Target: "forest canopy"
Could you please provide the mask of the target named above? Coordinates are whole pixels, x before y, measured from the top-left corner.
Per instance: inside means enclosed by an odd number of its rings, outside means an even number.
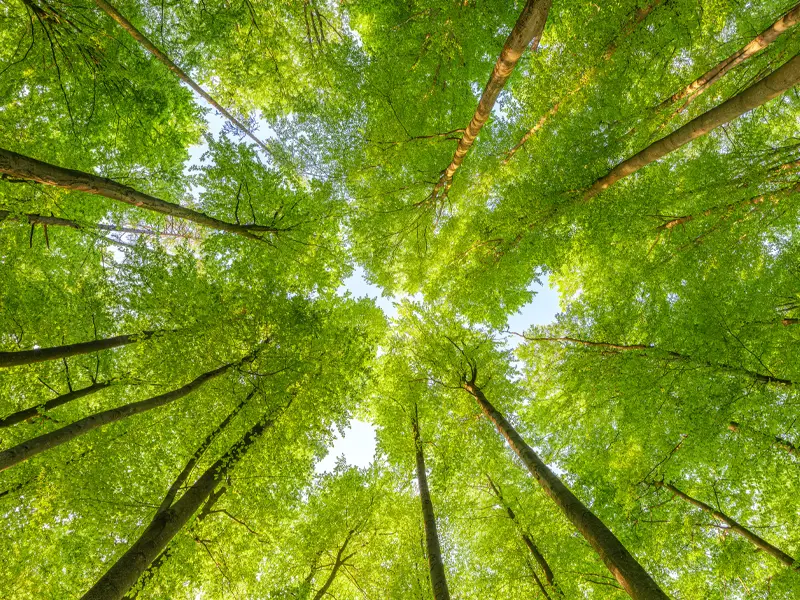
[[[0,0],[0,599],[500,600],[504,598],[678,600],[797,599],[800,595],[800,5],[794,0],[273,0],[113,0]],[[372,424],[378,444],[370,466],[319,467],[336,436],[355,420]],[[544,284],[557,290],[561,311],[547,324],[532,324]],[[354,274],[381,290],[380,303],[353,288]]]

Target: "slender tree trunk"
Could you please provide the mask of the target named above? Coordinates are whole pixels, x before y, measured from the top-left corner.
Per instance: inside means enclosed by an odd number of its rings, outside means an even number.
[[[9,427],[34,417],[42,412],[51,410],[106,388],[112,385],[112,381],[103,381],[94,383],[84,388],[72,391],[58,396],[38,406],[18,411],[0,419],[0,428]]]
[[[549,564],[529,534],[523,529],[510,505],[506,502],[498,485],[497,485],[487,473],[487,478],[491,488],[505,510],[508,516],[519,532],[527,548],[544,573],[545,579],[548,585],[560,596],[563,596],[555,581],[554,576]]]
[[[659,226],[657,230],[668,230],[694,220],[700,216],[706,217],[714,215],[719,215],[723,219],[736,210],[748,206],[758,206],[766,202],[777,204],[781,200],[794,194],[800,192],[800,182],[796,185],[772,192],[767,194],[763,194],[725,205],[720,205],[708,208],[698,215],[685,215],[678,217],[673,217]]]
[[[659,106],[659,110],[686,98],[686,103],[680,108],[678,112],[684,109],[686,105],[696,97],[705,92],[712,85],[737,66],[767,47],[775,41],[785,32],[800,22],[800,4],[798,4],[769,27],[743,47],[733,54],[720,62],[694,81],[667,99]]]
[[[733,531],[748,540],[755,546],[778,560],[787,566],[794,567],[795,560],[790,556],[764,540],[758,535],[741,525],[733,519],[725,514],[713,508],[709,505],[688,495],[681,491],[673,485],[661,482],[656,482],[655,485],[667,489],[682,499],[709,514],[719,521],[725,524]]]
[[[760,383],[790,386],[796,385],[795,381],[764,374],[741,367],[697,359],[674,351],[662,350],[652,345],[645,345],[641,344],[629,345],[584,340],[572,337],[530,337],[522,336],[526,340],[533,341],[573,343],[589,347],[606,348],[615,351],[642,351],[646,355],[647,351],[658,353],[671,359],[681,360],[705,367],[725,372],[746,376]]]
[[[765,78],[718,106],[697,117],[670,134],[655,142],[632,157],[619,164],[589,187],[583,197],[586,202],[618,181],[634,173],[640,169],[660,159],[695,139],[703,136],[720,126],[781,95],[800,81],[800,56],[796,56]]]
[[[24,216],[28,223],[34,226],[41,225],[45,227],[52,226],[72,228],[77,230],[90,229],[94,229],[104,231],[165,237],[173,237],[187,239],[199,239],[189,233],[172,232],[138,227],[121,226],[105,224],[91,224],[93,225],[82,224],[73,220],[57,217],[31,213]],[[19,220],[11,216],[10,211],[0,210],[0,221],[7,220]]]
[[[255,425],[219,459],[204,472],[170,508],[157,513],[151,522],[139,538],[96,583],[82,598],[86,600],[119,600],[129,589],[135,585],[141,575],[161,553],[172,539],[183,527],[210,496],[218,485],[264,431],[274,425],[274,420],[270,419]]]
[[[351,530],[346,537],[342,545],[339,549],[336,556],[331,572],[322,586],[315,594],[313,600],[321,600],[325,595],[335,579],[339,570],[349,558],[355,554],[353,553],[345,557],[343,555],[349,542],[356,530]]]
[[[254,359],[256,352],[239,361],[224,365],[212,371],[203,374],[184,386],[161,395],[90,415],[71,424],[27,441],[0,453],[0,471],[4,470],[49,449],[68,442],[95,429],[137,414],[145,412],[171,403],[189,394],[207,382],[225,373],[232,368],[237,367]]]
[[[506,157],[503,162],[507,164],[513,157],[515,153],[555,115],[566,100],[585,87],[588,81],[592,79],[599,69],[599,65],[596,65],[579,78],[578,84],[560,98],[537,122],[533,127],[526,132],[515,146],[506,153]],[[629,22],[623,29],[622,35],[623,39],[632,33],[636,27],[646,19],[652,11],[664,2],[664,0],[654,0],[648,5],[635,11],[633,16]],[[614,40],[608,47],[602,57],[603,62],[610,60],[618,48],[618,41]]]
[[[431,500],[424,460],[424,455],[420,437],[418,420],[416,415],[412,422],[415,447],[417,477],[421,502],[431,583],[434,600],[446,600],[450,599],[442,557],[432,501]]]
[[[786,452],[799,458],[800,458],[800,452],[796,446],[790,442],[779,436],[775,436],[773,439],[772,445],[776,448]],[[739,423],[732,420],[728,425],[728,429],[737,433],[741,431],[741,427]],[[765,436],[763,437],[769,438],[769,436]]]
[[[0,149],[0,173],[15,181],[31,181],[43,184],[105,197],[150,211],[190,221],[206,227],[239,235],[252,239],[264,241],[253,232],[278,233],[276,228],[252,224],[244,225],[223,221],[194,210],[162,200],[110,179],[79,171],[61,167],[18,154],[8,150]]]
[[[121,335],[87,342],[82,342],[60,346],[19,351],[7,352],[0,352],[0,368],[5,368],[67,358],[122,346],[151,338],[158,331],[146,331],[138,333]]]
[[[255,393],[255,388],[244,400],[239,403],[213,431],[209,433],[190,458],[182,470],[171,485],[156,512],[154,519],[167,510],[175,503],[175,499],[181,488],[186,482],[197,463],[217,437],[222,433]],[[158,569],[166,560],[169,548],[165,547],[156,558],[141,575],[137,581],[139,585],[128,590],[123,598],[131,600],[138,596],[138,590],[142,590]],[[204,519],[205,514],[202,510],[197,521]]]
[[[104,0],[95,0],[96,5],[116,22],[144,48],[212,106],[216,109],[241,131],[249,137],[264,150],[270,153],[267,146],[251,132],[249,128],[224,108],[163,52],[137,29],[113,6]]]
[[[494,425],[545,491],[596,552],[611,573],[627,593],[635,600],[667,600],[667,596],[623,545],[598,517],[575,496],[526,443],[500,412],[491,405],[480,388],[473,382],[464,383],[464,389],[475,398],[484,414]]]
[[[523,53],[530,46],[533,51],[538,47],[551,5],[553,0],[528,0],[513,29],[506,41],[483,92],[475,112],[468,126],[460,140],[450,165],[446,168],[434,189],[433,196],[438,196],[440,192],[445,192],[451,183],[454,174],[461,165],[483,125],[488,121],[492,108]]]

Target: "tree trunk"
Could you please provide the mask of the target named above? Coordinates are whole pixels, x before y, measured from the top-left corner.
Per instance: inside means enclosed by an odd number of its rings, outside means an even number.
[[[97,340],[47,348],[8,352],[0,352],[0,368],[5,368],[42,362],[52,360],[63,359],[113,348],[149,339],[158,331],[145,331],[138,333],[121,335]]]
[[[348,557],[343,557],[346,548],[356,530],[351,530],[347,535],[342,545],[339,549],[336,556],[331,572],[322,586],[315,594],[313,600],[321,600],[325,595],[335,579],[341,566],[351,557],[355,554],[354,553],[347,556]]]
[[[105,197],[158,213],[190,221],[206,227],[237,234],[254,240],[265,241],[260,237],[252,232],[278,233],[276,228],[252,224],[244,225],[226,222],[188,208],[159,199],[107,178],[50,164],[0,148],[0,173],[16,180],[32,181],[43,184]]]
[[[199,239],[189,233],[161,231],[147,228],[111,225],[107,224],[91,224],[93,225],[82,224],[76,221],[58,217],[41,215],[33,213],[23,215],[28,223],[34,225],[65,227],[78,230],[89,229],[94,229],[104,231],[165,237],[172,237],[186,239]],[[12,217],[10,211],[0,210],[0,221],[7,220],[19,220],[15,217]]]
[[[212,371],[203,374],[184,386],[161,395],[93,414],[64,427],[29,440],[7,450],[0,452],[0,471],[4,470],[49,449],[68,442],[90,431],[128,417],[166,405],[187,395],[207,382],[225,373],[232,368],[253,360],[257,353],[253,353],[238,362],[226,364]]]
[[[548,585],[560,596],[563,596],[555,581],[553,573],[548,563],[529,534],[523,529],[510,505],[506,502],[498,485],[493,480],[487,473],[487,478],[491,488],[520,534],[527,548],[544,573],[545,579]]]
[[[697,117],[670,134],[655,142],[632,157],[619,164],[589,187],[583,196],[584,202],[589,200],[618,181],[634,173],[640,169],[660,159],[691,141],[708,133],[720,126],[781,95],[800,81],[800,56],[796,56],[771,74],[720,105]]]
[[[684,493],[671,484],[667,484],[662,482],[656,482],[655,486],[666,488],[682,499],[706,512],[719,521],[727,525],[732,530],[749,541],[755,546],[778,560],[787,566],[793,567],[795,560],[790,556],[774,546],[768,543],[755,533],[744,527],[730,517],[706,504]]]
[[[764,374],[741,367],[697,359],[674,351],[662,350],[652,345],[645,345],[641,344],[629,345],[584,340],[572,337],[530,337],[522,336],[525,340],[532,341],[561,342],[572,343],[590,347],[607,348],[615,351],[645,351],[649,351],[660,353],[666,357],[693,363],[705,367],[725,372],[746,376],[760,383],[790,386],[796,385],[795,381]]]
[[[678,112],[684,109],[686,105],[696,97],[705,92],[708,88],[734,68],[773,43],[783,33],[800,22],[800,4],[798,4],[755,38],[742,48],[716,65],[697,79],[684,88],[667,99],[659,106],[659,110],[687,97],[686,103],[680,108]]]
[[[790,442],[779,436],[775,436],[773,439],[772,445],[776,448],[784,451],[799,458],[800,458],[800,452],[796,446]],[[741,427],[739,423],[732,420],[728,425],[728,429],[737,433],[741,431]],[[763,436],[768,438],[770,436]]]
[[[596,552],[611,573],[627,593],[635,600],[667,600],[667,596],[623,545],[597,516],[583,504],[541,460],[503,416],[488,401],[480,388],[473,382],[466,382],[463,388],[476,399],[482,411],[493,424],[545,491]]]
[[[416,415],[412,422],[415,447],[417,477],[421,502],[431,583],[434,600],[449,600],[450,598],[441,552],[432,501],[431,500],[424,460],[424,455],[420,437],[418,421]]]
[[[434,189],[433,196],[437,197],[440,192],[445,193],[452,181],[453,175],[460,166],[475,140],[482,126],[487,122],[494,104],[523,53],[529,45],[534,51],[538,46],[552,2],[552,0],[528,0],[513,29],[506,41],[483,92],[477,108],[468,126],[460,140],[450,165],[446,168]]]
[[[711,207],[703,211],[698,215],[685,215],[678,217],[673,217],[659,226],[657,230],[668,230],[694,220],[700,216],[706,217],[714,215],[719,215],[722,220],[737,209],[749,206],[758,206],[766,202],[777,204],[783,199],[789,197],[794,194],[800,192],[800,182],[798,184],[766,194],[763,194],[725,205],[720,205]]]
[[[166,547],[171,540],[183,527],[213,492],[215,488],[248,450],[255,440],[268,428],[274,424],[274,420],[270,419],[253,427],[219,459],[207,469],[183,495],[179,500],[166,510],[158,512],[140,537],[126,553],[119,558],[116,562],[82,598],[86,600],[120,600],[129,589],[135,585],[141,575]]]
[[[108,387],[113,384],[111,381],[95,382],[92,385],[60,395],[38,406],[18,411],[0,419],[0,428],[9,427],[36,416],[42,412],[54,409],[77,399],[81,398]]]
[[[144,48],[212,106],[222,114],[241,131],[249,137],[264,150],[271,154],[267,146],[251,132],[249,128],[225,109],[179,67],[162,51],[138,30],[113,6],[103,0],[95,0],[96,5],[115,21]]]
[[[586,86],[587,81],[591,80],[599,69],[598,64],[580,77],[578,84],[560,98],[539,120],[531,129],[527,131],[512,149],[506,153],[506,157],[503,162],[507,164],[521,147],[546,124],[548,120],[556,114],[565,101]],[[664,2],[664,0],[654,0],[647,6],[636,10],[631,20],[623,30],[622,35],[623,39],[632,33],[636,26],[643,22],[654,9]],[[607,48],[601,59],[605,62],[612,58],[618,47],[618,43],[616,39]]]

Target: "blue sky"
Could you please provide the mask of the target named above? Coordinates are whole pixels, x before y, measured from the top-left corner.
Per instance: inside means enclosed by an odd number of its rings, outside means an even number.
[[[347,464],[360,467],[367,467],[373,460],[376,444],[374,427],[368,423],[354,419],[341,436],[337,433],[326,457],[316,465],[317,474],[332,471],[339,456],[344,456]],[[512,331],[523,332],[532,325],[545,325],[554,321],[556,313],[560,312],[558,292],[550,287],[547,278],[542,278],[542,284],[535,284],[530,288],[535,294],[533,300],[508,319],[508,328]],[[356,298],[368,297],[374,300],[377,306],[382,309],[388,318],[394,318],[398,314],[392,297],[383,297],[381,288],[366,281],[363,269],[357,267],[351,277],[344,281],[339,293],[349,292]],[[218,137],[226,121],[215,110],[210,110],[205,114],[209,134]],[[207,149],[207,145],[203,143],[189,149],[190,158],[186,168],[200,164],[200,158]],[[256,134],[266,138],[274,134],[267,125],[261,122]],[[511,335],[508,340],[509,345],[515,346],[521,340]],[[209,107],[202,99],[196,98],[201,105]]]

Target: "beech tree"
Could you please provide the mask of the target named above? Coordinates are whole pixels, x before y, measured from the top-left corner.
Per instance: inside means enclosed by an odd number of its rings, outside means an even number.
[[[800,591],[798,364],[800,171],[800,7],[796,0],[444,1],[311,0],[167,2],[144,0],[6,0],[0,14],[0,596],[22,600],[46,598],[268,598],[280,600],[565,598],[796,599]]]

